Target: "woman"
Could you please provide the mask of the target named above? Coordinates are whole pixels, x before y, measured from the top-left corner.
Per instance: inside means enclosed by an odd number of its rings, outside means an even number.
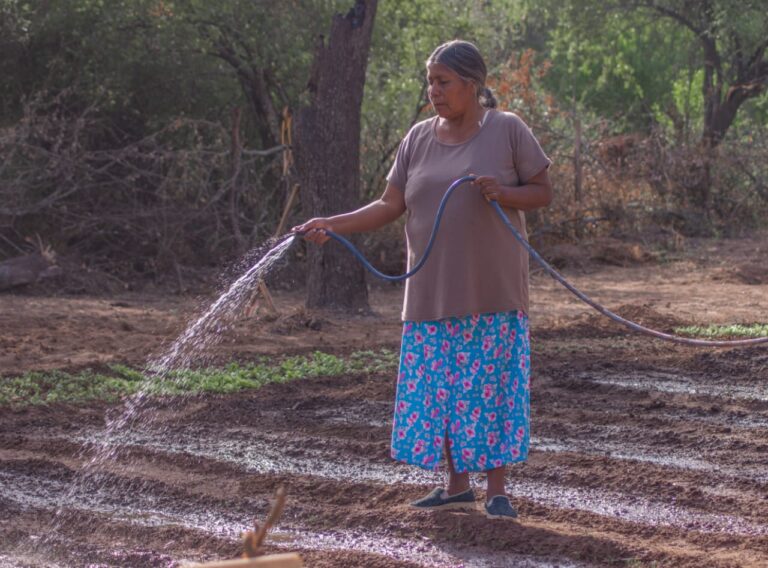
[[[526,125],[516,115],[495,110],[496,100],[485,85],[487,72],[482,56],[472,43],[455,40],[439,46],[427,61],[428,96],[437,116],[414,125],[401,143],[381,198],[358,210],[327,218],[315,218],[295,229],[306,232],[306,239],[321,244],[328,240],[325,229],[344,234],[373,230],[397,219],[407,210],[406,232],[409,268],[421,257],[429,237],[439,203],[452,181],[468,174],[479,175],[471,186],[459,188],[450,198],[431,255],[423,268],[406,282],[403,315],[404,324],[392,439],[392,458],[429,469],[436,469],[443,453],[448,469],[448,484],[411,504],[420,509],[475,508],[475,495],[470,486],[469,472],[487,472],[486,514],[490,518],[512,519],[517,515],[504,490],[505,465],[526,460],[529,443],[529,404],[528,255],[485,201],[498,201],[516,227],[525,235],[524,211],[548,205],[553,195],[547,171],[550,161]]]

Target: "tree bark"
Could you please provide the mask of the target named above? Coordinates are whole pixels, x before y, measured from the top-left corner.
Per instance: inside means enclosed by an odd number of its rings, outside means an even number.
[[[377,0],[357,0],[346,16],[334,15],[327,43],[319,37],[308,86],[311,103],[298,112],[295,122],[294,151],[296,168],[302,190],[304,215],[308,217],[327,216],[357,208],[360,200],[360,143],[361,109],[366,70]],[[306,305],[310,308],[331,308],[351,311],[368,310],[368,296],[363,267],[348,251],[333,242],[321,247],[310,247],[308,257],[309,264]]]

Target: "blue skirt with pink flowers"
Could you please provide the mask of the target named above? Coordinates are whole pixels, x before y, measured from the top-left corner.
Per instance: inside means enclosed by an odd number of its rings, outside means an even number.
[[[459,472],[480,472],[527,459],[530,441],[530,346],[528,317],[520,310],[420,322],[404,321],[394,417],[391,454],[394,459],[432,470],[438,469],[447,442],[455,470]]]

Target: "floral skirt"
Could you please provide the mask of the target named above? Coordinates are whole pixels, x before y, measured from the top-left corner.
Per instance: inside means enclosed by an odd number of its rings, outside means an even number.
[[[484,471],[527,459],[530,440],[530,346],[528,317],[521,311],[512,311],[420,322],[404,321],[392,436],[391,454],[394,459],[432,470],[438,469],[446,439],[455,470],[460,473]]]

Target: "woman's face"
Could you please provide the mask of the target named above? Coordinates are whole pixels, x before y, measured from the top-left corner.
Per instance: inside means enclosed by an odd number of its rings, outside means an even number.
[[[444,64],[434,63],[427,66],[428,94],[429,99],[436,113],[442,118],[453,118],[461,116],[477,103],[476,89],[473,82],[464,80],[454,71]]]

